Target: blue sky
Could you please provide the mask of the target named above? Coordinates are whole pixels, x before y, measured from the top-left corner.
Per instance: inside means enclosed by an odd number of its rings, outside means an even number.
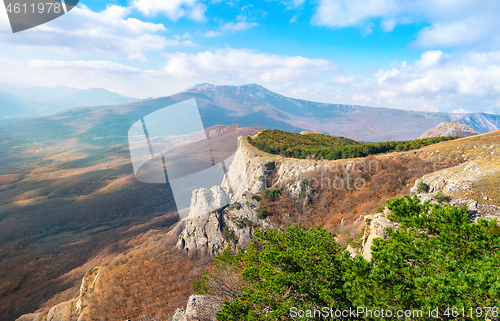
[[[205,82],[221,85],[237,85],[257,83],[286,96],[324,102],[431,111],[456,112],[479,111],[500,114],[500,18],[500,1],[446,0],[315,0],[268,1],[218,0],[127,0],[121,1],[83,1],[71,12],[47,24],[12,35],[4,7],[0,11],[0,81],[23,86],[52,86],[61,85],[81,88],[100,87],[125,95],[140,98],[166,96],[196,84]]]

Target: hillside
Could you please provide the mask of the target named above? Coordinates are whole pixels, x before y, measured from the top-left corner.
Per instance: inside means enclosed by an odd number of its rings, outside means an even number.
[[[457,170],[472,163],[485,164],[490,169],[470,167],[460,176],[467,181],[471,181],[475,189],[490,188],[485,182],[492,182],[500,170],[496,161],[500,154],[498,147],[500,131],[489,133],[440,143],[415,150],[347,160],[321,161],[292,159],[263,152],[250,145],[244,137],[239,138],[239,147],[222,187],[230,181],[233,188],[230,194],[232,205],[220,212],[199,216],[191,216],[183,222],[176,224],[173,230],[169,227],[145,225],[150,231],[136,236],[128,244],[131,248],[111,263],[101,261],[100,273],[95,288],[85,300],[85,316],[82,320],[104,314],[113,320],[128,317],[135,321],[141,316],[162,318],[173,313],[177,307],[182,308],[187,301],[191,280],[200,277],[200,269],[195,267],[211,266],[203,253],[210,249],[220,249],[221,245],[243,244],[256,224],[276,224],[284,228],[298,222],[310,227],[319,226],[337,234],[336,240],[342,244],[358,240],[360,230],[365,223],[363,216],[372,214],[389,198],[406,194],[423,178],[435,189],[434,181],[444,188],[454,201],[465,194],[453,194],[449,191],[456,191],[457,180],[443,181],[444,173],[451,172],[457,174]],[[477,202],[478,215],[483,215],[482,204],[498,206],[500,201],[491,189],[485,194],[488,200],[473,197]],[[74,307],[79,297],[60,306]],[[54,305],[70,298],[69,294],[56,301],[51,301]],[[49,313],[50,304],[46,306],[44,314]],[[429,197],[435,196],[437,191],[433,190]],[[440,176],[428,180],[435,173]],[[276,188],[286,183],[286,188]],[[117,299],[116,293],[121,293],[121,298]],[[177,311],[178,316],[187,312]],[[179,273],[177,278],[168,278]],[[11,180],[16,177],[5,177]]]
[[[427,138],[431,137],[450,136],[455,136],[466,137],[478,134],[480,134],[480,132],[471,127],[456,121],[450,122],[443,122],[434,128],[430,129],[420,136],[419,139]]]
[[[127,142],[117,135],[99,139],[95,136],[79,136],[79,130],[94,123],[86,119],[78,124],[76,115],[70,118],[55,117],[29,120],[0,126],[0,298],[0,319],[9,320],[42,307],[45,302],[55,297],[70,298],[76,294],[82,276],[86,269],[108,262],[115,256],[132,247],[128,242],[151,229],[161,229],[173,225],[179,218],[169,185],[141,183],[135,178]],[[238,125],[228,126],[219,125],[207,128],[207,134],[214,139],[214,147],[234,154],[238,135],[254,135],[263,128],[246,128]],[[105,123],[95,123],[96,133],[108,127]]]
[[[0,125],[0,273],[1,283],[0,318],[10,319],[32,311],[47,312],[53,305],[70,300],[78,295],[81,279],[90,268],[103,266],[101,296],[94,304],[107,311],[114,309],[116,319],[125,318],[126,313],[137,318],[139,312],[153,314],[140,298],[147,297],[159,306],[164,305],[163,315],[171,314],[192,293],[188,283],[202,271],[197,270],[171,287],[167,285],[171,279],[160,279],[161,288],[132,288],[135,279],[148,285],[155,277],[155,269],[148,269],[147,279],[141,279],[147,261],[159,268],[166,262],[185,262],[175,240],[170,240],[166,250],[160,253],[148,250],[148,230],[161,238],[170,233],[181,235],[183,228],[177,221],[178,217],[168,185],[143,184],[134,177],[128,149],[127,134],[130,126],[146,115],[186,98],[197,98],[203,124],[211,135],[220,137],[221,149],[231,154],[236,146],[237,136],[253,136],[263,128],[235,126],[239,119],[245,124],[263,124],[284,129],[322,131],[314,128],[314,113],[323,115],[319,104],[298,101],[274,94],[258,86],[224,87],[202,86],[168,97],[139,101],[124,105],[79,108],[52,115]],[[358,160],[324,162],[293,159],[266,153],[244,142],[246,154],[235,160],[235,175],[231,187],[236,196],[247,197],[231,209],[234,220],[226,224],[221,216],[211,217],[220,223],[217,239],[231,240],[244,236],[238,230],[251,230],[262,221],[247,221],[249,216],[237,218],[242,210],[248,210],[247,203],[255,207],[252,215],[271,224],[287,225],[298,222],[312,226],[318,224],[338,233],[341,240],[357,234],[363,223],[362,215],[369,214],[387,198],[407,193],[416,180],[423,176],[464,162],[482,154],[484,144],[476,143],[478,149],[459,150],[461,140],[445,142],[413,151],[386,154],[364,159],[368,163],[376,159],[380,167],[350,175]],[[334,183],[338,173],[345,184],[341,189],[314,191],[305,184],[316,175],[321,183],[321,172],[308,172],[317,168],[323,168],[331,172],[323,181]],[[265,189],[279,180],[290,185],[286,191],[268,191],[262,201],[257,201]],[[353,120],[349,128],[365,127],[358,134],[363,137],[378,135],[383,131],[369,130],[361,118],[359,125]],[[348,189],[359,177],[366,180],[366,188],[361,190]],[[397,128],[379,125],[391,139],[397,136]],[[499,144],[491,134],[474,136],[494,144]],[[391,119],[385,110],[364,107],[368,112],[381,111],[384,119]],[[161,273],[174,274],[179,265],[172,264]],[[108,265],[118,254],[124,254],[128,259]],[[125,306],[110,293],[120,293],[128,302]],[[300,128],[292,124],[296,116],[305,117]],[[176,294],[167,304],[163,301],[170,290]],[[334,120],[329,131],[344,130]],[[322,134],[309,134],[300,136],[322,140]],[[203,237],[194,242],[188,237],[185,244],[203,244]],[[289,119],[277,112],[279,108],[288,109]],[[396,115],[412,115],[421,114],[396,110]],[[340,114],[337,121],[360,113]],[[203,250],[198,257],[195,250],[194,259],[203,259]],[[326,104],[329,113],[337,108]],[[344,135],[347,145],[353,136]],[[399,125],[402,118],[391,118]],[[106,289],[107,282],[114,285]],[[213,219],[207,227],[213,227]]]

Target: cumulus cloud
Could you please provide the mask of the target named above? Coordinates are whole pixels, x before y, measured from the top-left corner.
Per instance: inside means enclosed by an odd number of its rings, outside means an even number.
[[[426,22],[430,25],[422,29],[418,34],[415,45],[424,48],[475,46],[479,45],[498,48],[500,44],[500,39],[497,31],[500,26],[500,1],[487,1],[479,3],[474,0],[451,1],[447,0],[426,0],[418,1],[396,0],[318,0],[315,14],[311,21],[313,24],[333,28],[358,27],[366,34],[370,33],[374,25],[374,21],[380,21],[380,27],[387,32],[392,31],[396,25],[417,22]]]
[[[330,84],[331,83],[335,85],[346,86],[350,85],[354,82],[358,81],[359,79],[353,76],[349,77],[339,76],[335,78],[330,80]]]
[[[445,54],[441,51],[427,51],[421,55],[421,58],[409,66],[404,62],[387,71],[379,71],[375,76],[379,87],[384,89],[381,91],[392,93],[393,96],[403,94],[422,95],[451,94],[470,95],[480,97],[495,95],[500,95],[500,52],[455,54]]]
[[[126,18],[130,13],[130,9],[115,5],[111,5],[101,12],[95,12],[82,5],[73,9],[70,13],[36,28],[36,32],[25,32],[14,34],[0,33],[0,41],[4,44],[27,47],[36,47],[61,54],[78,55],[86,54],[99,55],[136,54],[143,51],[160,51],[167,47],[183,45],[178,39],[169,39],[161,35],[166,29],[163,24],[146,22],[133,18]]]
[[[127,60],[131,61],[136,60],[143,62],[147,62],[148,60],[144,54],[140,52],[138,53],[132,53],[128,55]]]
[[[227,31],[233,33],[233,32],[242,31],[249,29],[250,28],[259,25],[255,22],[240,21],[236,23],[232,22],[231,22],[224,24],[221,28],[222,31]]]
[[[132,0],[131,5],[144,15],[149,16],[155,16],[159,14],[163,14],[173,21],[176,21],[184,17],[197,21],[206,21],[205,13],[207,9],[206,5],[200,1],[196,0]]]
[[[430,111],[448,111],[457,112],[462,109],[467,110],[479,108],[497,113],[500,105],[500,52],[496,51],[487,53],[475,52],[446,54],[438,50],[431,50],[423,53],[418,60],[410,64],[403,62],[398,63],[388,70],[381,70],[374,74],[376,82],[373,86],[363,88],[364,92],[371,96],[376,102],[395,107],[402,108],[406,107]]]
[[[175,77],[210,79],[210,81],[217,81],[234,83],[236,81],[241,81],[246,83],[253,82],[290,82],[307,80],[319,77],[325,77],[329,75],[337,69],[336,65],[331,61],[319,59],[310,59],[298,56],[294,57],[267,54],[245,49],[220,49],[213,52],[208,51],[195,54],[177,53],[168,55],[169,60],[163,70],[167,75]]]
[[[216,37],[222,35],[222,32],[210,30],[211,31],[207,31],[204,35],[204,36],[209,38]]]
[[[247,21],[249,18],[244,15],[237,15],[237,22],[229,22],[223,23],[220,27],[218,31],[212,30],[205,33],[205,37],[216,37],[224,34],[228,34],[246,30],[258,26],[257,22],[251,20]],[[243,12],[248,9],[242,8]],[[255,19],[254,17],[249,19]]]

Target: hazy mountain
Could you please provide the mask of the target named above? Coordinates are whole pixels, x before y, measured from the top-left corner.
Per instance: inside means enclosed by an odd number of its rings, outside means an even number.
[[[22,117],[30,115],[30,111],[34,106],[38,106],[40,108],[45,108],[48,106],[46,104],[37,102],[22,98],[10,92],[6,91],[0,89],[0,120],[5,119]]]
[[[174,95],[160,98],[143,100],[128,104],[110,105],[103,107],[88,107],[73,109],[60,113],[55,117],[44,117],[31,120],[24,123],[25,130],[30,131],[37,135],[57,137],[74,134],[77,140],[101,144],[106,142],[101,138],[126,141],[128,130],[134,122],[155,111],[180,101],[195,98],[197,102],[204,126],[239,124],[243,126],[258,126],[271,129],[279,129],[296,132],[307,131],[322,132],[363,141],[378,141],[415,139],[429,129],[435,127],[440,123],[456,120],[481,132],[496,130],[500,128],[500,116],[481,113],[458,114],[423,112],[361,106],[321,103],[289,98],[270,91],[260,85],[228,86],[217,86],[205,84],[190,88]],[[100,92],[88,89],[92,97],[100,97]],[[165,127],[172,120],[165,119]],[[70,96],[75,98],[78,93]]]
[[[500,129],[500,116],[482,113],[455,114],[424,112],[359,106],[321,103],[289,98],[273,92],[259,85],[231,86],[217,86],[205,84],[193,87],[171,97],[177,99],[196,98],[202,114],[209,123],[236,123],[246,126],[258,126],[295,131],[307,130],[324,132],[328,134],[349,137],[357,140],[372,141],[397,140],[415,139],[427,130],[436,126],[440,123],[455,120],[472,127],[482,133]]]
[[[101,88],[92,88],[85,90],[69,87],[59,86],[47,88],[43,87],[34,87],[22,88],[0,82],[0,119],[38,116],[42,115],[51,114],[75,107],[111,105],[130,103],[139,100],[137,99],[123,96]]]

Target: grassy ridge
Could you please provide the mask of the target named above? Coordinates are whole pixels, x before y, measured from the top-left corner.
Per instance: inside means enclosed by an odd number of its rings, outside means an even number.
[[[444,141],[453,140],[459,138],[450,136],[442,137],[435,137],[405,141],[393,141],[377,143],[362,143],[343,137],[338,137],[315,133],[305,135],[277,130],[264,130],[254,139],[248,136],[248,142],[257,148],[267,153],[303,159],[310,158],[332,160],[359,157],[364,157],[375,154],[404,151],[421,148],[422,147]]]

